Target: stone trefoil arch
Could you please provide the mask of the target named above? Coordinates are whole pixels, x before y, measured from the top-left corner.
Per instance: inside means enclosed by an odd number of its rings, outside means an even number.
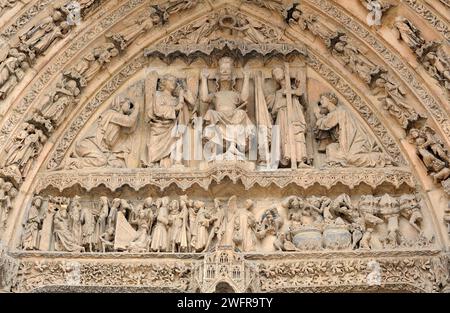
[[[448,122],[449,77],[447,44],[448,24],[444,15],[432,15],[435,9],[445,5],[408,1],[385,6],[379,26],[369,26],[358,9],[332,1],[216,1],[201,0],[151,1],[138,0],[110,2],[87,0],[78,3],[34,1],[0,7],[0,32],[5,53],[0,58],[0,84],[3,100],[0,106],[0,284],[5,291],[86,290],[126,289],[211,292],[226,285],[235,291],[406,291],[439,292],[447,290],[450,214],[447,205],[450,192],[450,132]],[[69,6],[78,6],[82,20],[76,25],[67,24],[72,17]],[[115,274],[118,267],[130,274],[127,279]],[[271,137],[255,125],[277,131]],[[252,142],[265,143],[252,150]],[[366,1],[355,1],[364,8]]]

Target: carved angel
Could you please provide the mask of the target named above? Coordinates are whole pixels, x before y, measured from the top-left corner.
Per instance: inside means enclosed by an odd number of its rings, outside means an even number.
[[[76,104],[76,99],[80,93],[80,90],[76,81],[71,79],[57,84],[56,90],[46,96],[40,109],[33,117],[33,121],[44,125],[48,132],[51,133],[64,121],[72,106]]]
[[[8,167],[14,174],[18,178],[26,177],[34,159],[40,152],[44,144],[47,140],[47,136],[39,129],[37,129],[33,126],[31,124],[25,123],[24,128],[20,131],[18,136],[12,144],[8,145],[6,149],[7,153],[4,163],[4,167]]]
[[[450,55],[446,51],[449,47],[436,42],[431,42],[426,45],[430,47],[423,51],[422,62],[423,65],[433,77],[440,82],[440,84],[450,91]]]
[[[107,37],[111,39],[119,50],[123,51],[139,37],[143,34],[147,32],[155,26],[161,24],[161,19],[159,15],[152,11],[149,16],[143,15],[144,16],[139,16],[135,22],[124,29],[118,32],[107,35]]]
[[[24,70],[26,70],[29,66],[26,60],[26,55],[13,48],[9,50],[4,59],[0,59],[0,99],[5,99],[6,97],[17,84],[25,75]]]
[[[380,12],[385,12],[391,8],[397,5],[397,2],[394,0],[360,0],[360,1],[369,11],[373,11],[378,9],[382,11]]]
[[[41,20],[39,24],[35,25],[22,35],[19,37],[21,42],[20,46],[20,50],[25,52],[29,55],[30,59],[34,59],[37,54],[42,54],[58,39],[62,38],[67,34],[71,27],[65,19],[66,14],[65,14],[63,9],[59,8],[55,8],[51,14],[45,18]]]
[[[281,165],[286,166],[291,162],[292,154],[295,153],[297,163],[296,166],[300,167],[308,167],[309,159],[306,146],[306,141],[305,137],[307,128],[304,112],[305,106],[304,95],[300,87],[301,82],[297,80],[295,85],[291,87],[290,94],[292,105],[291,117],[288,116],[287,99],[288,95],[286,95],[287,90],[287,86],[285,68],[277,67],[272,70],[272,76],[278,87],[274,94],[267,96],[267,105],[274,119],[274,124],[278,126],[280,130],[280,142],[279,146],[281,157],[280,161]],[[290,131],[294,138],[294,147],[291,147],[290,136]]]
[[[74,78],[80,82],[81,87],[85,87],[89,81],[91,81],[107,64],[111,62],[111,59],[119,54],[119,50],[115,46],[113,43],[107,43],[99,47],[95,48],[90,52],[84,56],[78,64],[65,73],[66,76]]]
[[[328,47],[333,49],[332,51],[339,54],[344,62],[349,68],[353,72],[355,73],[368,84],[372,81],[372,74],[377,70],[377,65],[368,59],[355,45],[351,43],[346,35],[341,33],[339,33],[333,37],[328,39],[327,42]]]
[[[436,183],[437,183],[450,177],[450,156],[448,152],[444,147],[441,141],[436,136],[430,128],[425,127],[419,130],[414,128],[409,131],[409,141],[415,145],[419,156]]]
[[[422,38],[420,30],[416,28],[414,24],[403,16],[398,16],[394,23],[394,30],[396,33],[398,40],[403,40],[414,52],[424,44],[425,40]]]
[[[395,83],[391,79],[384,77],[376,79],[375,83],[375,87],[373,91],[374,94],[382,94],[377,100],[381,100],[383,104],[383,108],[389,112],[393,116],[397,119],[401,126],[406,129],[410,123],[417,121],[420,117],[414,108],[405,101],[406,92],[403,87]]]
[[[169,16],[178,12],[181,11],[187,10],[197,5],[198,1],[199,0],[168,0],[163,4],[156,6],[157,11],[162,15],[164,23],[168,20]]]
[[[13,185],[11,182],[5,182],[1,177],[0,179],[0,229],[3,230],[6,226],[10,210],[12,209],[12,203],[15,198],[17,195],[17,190]]]

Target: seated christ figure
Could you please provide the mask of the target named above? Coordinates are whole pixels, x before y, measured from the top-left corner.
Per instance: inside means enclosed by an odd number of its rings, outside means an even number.
[[[243,108],[246,106],[249,94],[249,73],[244,72],[244,81],[241,93],[234,90],[235,80],[233,73],[233,60],[228,57],[224,57],[219,60],[219,70],[216,80],[216,91],[210,94],[208,90],[208,73],[206,70],[202,71],[201,88],[201,100],[209,104],[209,108],[204,117],[206,124],[203,136],[217,147],[222,147],[224,143],[226,150],[225,159],[244,159],[246,139],[254,132],[255,127]]]

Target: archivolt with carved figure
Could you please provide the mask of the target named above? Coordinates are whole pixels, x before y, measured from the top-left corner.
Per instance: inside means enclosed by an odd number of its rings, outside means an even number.
[[[0,1],[0,125],[0,284],[5,291],[87,290],[117,286],[118,290],[139,286],[144,290],[217,292],[225,282],[235,291],[346,291],[353,290],[448,291],[448,244],[450,178],[449,65],[447,38],[449,14],[444,14],[445,2],[403,1],[351,1],[347,4],[332,0],[278,1],[235,0],[105,1]],[[121,268],[130,275],[118,276],[114,268]]]

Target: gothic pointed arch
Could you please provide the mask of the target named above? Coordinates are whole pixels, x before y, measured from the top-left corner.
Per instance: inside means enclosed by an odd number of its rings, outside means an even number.
[[[450,88],[449,19],[446,1],[377,1],[353,0],[346,4],[331,0],[268,0],[187,0],[37,1],[8,1],[0,5],[0,283],[7,291],[58,290],[108,287],[213,292],[221,282],[242,293],[252,285],[252,291],[310,290],[325,291],[378,290],[440,292],[448,289],[449,204],[450,186]],[[131,274],[126,278],[115,275],[118,267]]]

